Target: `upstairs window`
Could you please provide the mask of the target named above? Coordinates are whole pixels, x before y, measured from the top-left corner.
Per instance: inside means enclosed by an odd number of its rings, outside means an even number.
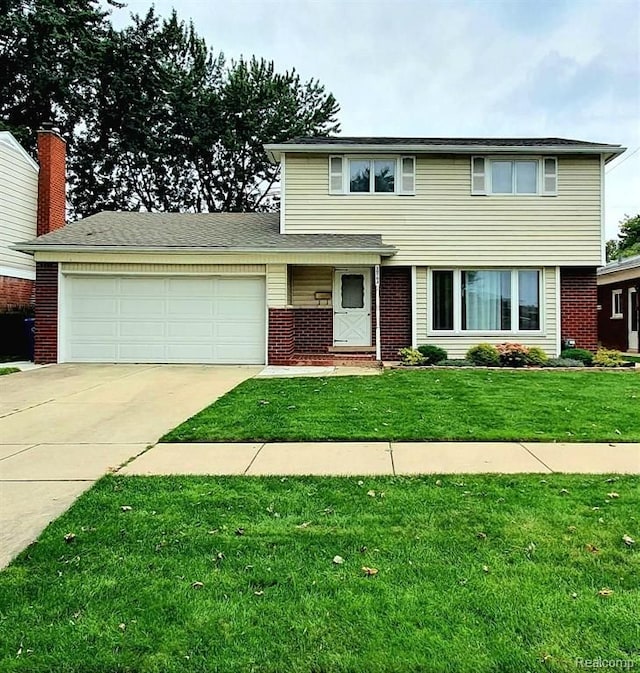
[[[334,194],[371,194],[375,193],[396,194],[413,194],[415,189],[415,157],[398,157],[373,159],[332,156],[329,160],[329,193]]]
[[[519,159],[510,159],[483,157],[471,157],[471,194],[476,195],[532,195],[553,196],[557,194],[557,161],[555,157]]]

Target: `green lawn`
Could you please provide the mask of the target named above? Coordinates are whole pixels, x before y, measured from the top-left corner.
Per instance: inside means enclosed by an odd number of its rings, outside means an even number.
[[[631,477],[522,475],[514,476],[452,476],[416,478],[183,478],[105,477],[0,575],[0,670],[6,673],[224,672],[451,673],[576,671],[575,659],[620,659],[640,665],[639,584],[640,548],[623,543],[624,535],[640,541],[640,479]],[[379,571],[368,577],[362,567]]]
[[[13,367],[0,367],[0,376],[9,374],[14,373],[20,371],[20,369]]]
[[[391,371],[380,376],[275,379],[250,379],[166,435],[162,441],[422,440],[601,441],[640,441],[640,376],[633,370],[612,372],[592,371],[506,371],[482,369],[474,370]]]

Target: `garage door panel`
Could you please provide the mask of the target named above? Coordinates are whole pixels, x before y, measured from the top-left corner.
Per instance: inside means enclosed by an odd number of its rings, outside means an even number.
[[[63,357],[65,361],[145,362],[262,364],[265,357],[265,278],[182,277],[66,276],[63,318]]]

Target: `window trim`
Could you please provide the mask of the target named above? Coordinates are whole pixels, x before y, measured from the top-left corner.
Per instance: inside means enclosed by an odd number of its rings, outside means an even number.
[[[623,294],[623,289],[615,289],[611,291],[611,319],[624,319],[623,302],[622,298]],[[619,312],[616,311],[616,298],[619,298]]]
[[[541,267],[448,267],[429,267],[427,277],[427,336],[527,336],[546,337],[546,311],[544,290],[546,283],[545,268]],[[511,329],[505,330],[462,330],[462,272],[471,270],[494,271],[511,271],[511,295],[512,299],[511,322]],[[518,280],[520,271],[537,271],[539,283],[539,312],[540,328],[536,330],[519,330],[519,314],[518,305],[516,300],[516,310],[514,310],[514,299],[518,299]],[[453,330],[434,330],[433,325],[433,271],[453,271]]]
[[[530,155],[497,155],[471,155],[470,160],[471,195],[478,195],[494,197],[520,198],[527,197],[552,197],[558,195],[558,157],[545,155],[536,156]],[[521,193],[514,191],[506,193],[494,193],[492,187],[492,164],[497,161],[516,163],[521,162],[536,162],[537,166],[536,173],[536,192]],[[554,177],[554,190],[545,190],[545,181],[546,177]],[[545,164],[546,160],[552,160],[554,169],[554,173],[545,173]],[[474,164],[476,160],[483,160],[483,171],[474,171]],[[474,188],[474,178],[483,178],[483,189]],[[512,186],[515,191],[516,179],[516,170],[512,171]]]
[[[329,155],[328,162],[328,194],[333,195],[349,196],[358,198],[375,196],[382,197],[405,196],[413,196],[416,192],[416,155],[387,155],[369,154],[365,155],[355,154],[347,155]],[[384,192],[373,191],[361,192],[350,192],[350,160],[359,161],[386,161],[395,162],[394,191]],[[410,175],[403,172],[403,164],[406,159],[412,160],[413,172],[413,191],[402,190],[403,177]],[[333,159],[341,159],[342,182],[341,191],[332,189],[332,178],[339,175],[332,171],[332,163]],[[370,170],[370,186],[375,187],[375,172]]]

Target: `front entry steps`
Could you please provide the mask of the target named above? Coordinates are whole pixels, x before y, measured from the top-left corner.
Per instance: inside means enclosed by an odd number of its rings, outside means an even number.
[[[316,353],[293,353],[290,357],[288,364],[295,366],[339,366],[370,367],[379,368],[383,364],[375,358],[375,347],[373,353],[358,351],[360,352],[334,353],[330,352]]]

